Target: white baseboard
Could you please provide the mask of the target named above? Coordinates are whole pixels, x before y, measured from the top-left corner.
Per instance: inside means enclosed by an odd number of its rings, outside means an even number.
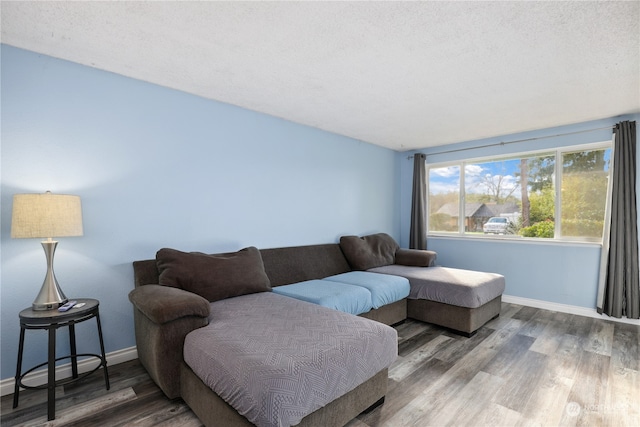
[[[640,325],[640,319],[616,318],[608,316],[604,314],[599,314],[595,308],[592,309],[588,308],[539,300],[507,295],[502,295],[502,301],[504,302],[527,306],[553,311],[590,317],[598,319],[630,324],[636,325]]]
[[[136,346],[119,350],[106,354],[107,362],[107,366],[114,365],[128,361],[133,360],[138,358]],[[48,379],[47,369],[45,368],[29,374],[26,378],[25,384],[35,386],[46,384]],[[82,373],[90,371],[96,367],[98,363],[98,359],[94,358],[87,358],[78,362],[78,373]],[[5,396],[14,392],[15,384],[15,378],[8,378],[0,381],[0,396]],[[71,377],[72,373],[71,368],[71,363],[67,363],[56,367],[56,379]]]

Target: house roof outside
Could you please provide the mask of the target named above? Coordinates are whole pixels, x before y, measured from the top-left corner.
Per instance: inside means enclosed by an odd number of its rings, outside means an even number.
[[[465,217],[486,218],[496,216],[507,213],[515,213],[520,211],[516,204],[489,204],[478,202],[474,203],[465,203]],[[437,214],[445,214],[454,217],[458,217],[459,213],[458,203],[447,203],[437,210]]]

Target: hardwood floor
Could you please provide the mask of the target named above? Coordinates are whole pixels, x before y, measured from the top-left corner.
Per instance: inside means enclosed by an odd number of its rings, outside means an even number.
[[[396,327],[399,337],[399,357],[389,371],[388,393],[384,405],[351,421],[347,427],[408,426],[575,426],[640,426],[640,326],[619,323],[503,303],[501,316],[482,327],[474,337],[465,338],[432,325],[410,320]],[[200,422],[183,402],[167,400],[136,360],[109,367],[111,390],[106,392],[101,374],[94,374],[79,383],[57,388],[56,421],[46,422],[46,390],[28,390],[20,392],[20,407],[12,410],[12,395],[1,397],[1,426],[201,426]]]

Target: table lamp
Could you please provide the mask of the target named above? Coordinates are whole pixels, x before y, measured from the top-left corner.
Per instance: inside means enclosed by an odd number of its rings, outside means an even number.
[[[81,204],[79,196],[55,194],[48,191],[43,194],[14,194],[13,199],[11,238],[47,238],[41,243],[45,252],[47,263],[47,270],[45,278],[39,293],[32,305],[32,310],[43,310],[56,309],[68,301],[57,281],[53,269],[53,262],[55,250],[58,242],[52,239],[56,237],[79,236],[83,235]]]

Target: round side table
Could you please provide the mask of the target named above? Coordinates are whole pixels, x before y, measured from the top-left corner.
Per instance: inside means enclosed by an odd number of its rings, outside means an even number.
[[[78,308],[74,307],[65,312],[61,312],[56,309],[52,310],[35,311],[31,308],[26,308],[19,313],[20,323],[20,337],[13,403],[13,409],[18,406],[20,386],[26,389],[48,389],[48,401],[47,410],[48,420],[55,420],[55,387],[76,381],[90,374],[103,367],[106,390],[110,389],[106,359],[99,313],[99,301],[95,299],[76,298],[77,304],[84,303],[85,305]],[[25,332],[28,329],[37,329],[48,330],[48,360],[22,373],[22,362]],[[75,324],[88,320],[96,318],[101,354],[76,354]],[[56,358],[56,332],[58,328],[69,327],[70,346],[70,355]],[[27,386],[22,383],[25,376],[45,365],[47,366],[48,379],[47,384],[36,386]],[[72,377],[56,381],[55,374],[57,360],[71,359]],[[88,372],[78,375],[77,361],[78,357],[96,357],[100,362],[97,367]]]

